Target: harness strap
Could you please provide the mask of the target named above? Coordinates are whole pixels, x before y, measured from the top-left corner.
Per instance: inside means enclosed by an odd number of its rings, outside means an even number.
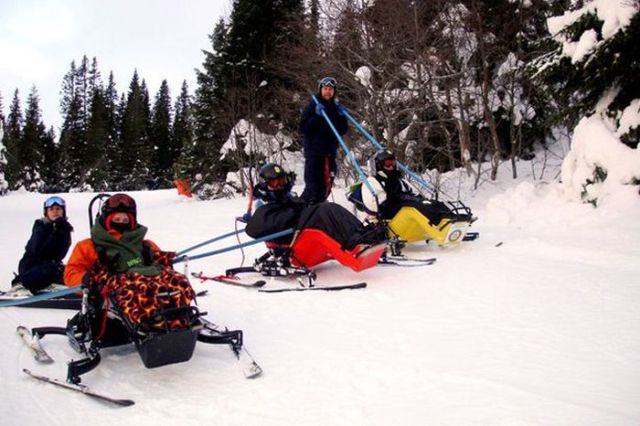
[[[326,156],[325,159],[324,169],[325,185],[325,198],[328,198],[331,193],[332,187],[331,176],[329,164],[329,156]]]
[[[101,327],[100,332],[96,339],[97,340],[99,340],[105,335],[106,331],[107,320],[107,316],[109,305],[109,298],[107,297],[108,293],[108,288],[105,284],[100,292],[100,294],[103,299],[105,303],[104,308],[103,306],[104,312]]]

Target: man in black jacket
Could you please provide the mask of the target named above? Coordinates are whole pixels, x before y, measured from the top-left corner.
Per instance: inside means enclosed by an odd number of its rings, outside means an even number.
[[[18,274],[12,282],[12,287],[20,284],[33,293],[37,292],[54,283],[62,284],[64,267],[62,260],[66,255],[71,244],[71,233],[74,229],[67,220],[65,201],[60,197],[54,196],[49,198],[44,202],[43,211],[43,218],[37,219],[34,223],[31,236],[25,248],[25,252],[19,263]]]
[[[337,204],[329,202],[316,203],[311,206],[301,200],[291,192],[294,176],[282,169],[279,165],[268,163],[261,168],[260,173],[261,182],[254,187],[254,197],[257,201],[255,213],[247,220],[246,234],[253,238],[259,238],[291,228],[300,231],[307,229],[316,229],[322,231],[340,244],[343,250],[352,250],[358,245],[363,244],[367,245],[380,243],[386,240],[386,228],[371,225],[365,226],[348,210]],[[292,239],[292,235],[288,235],[272,241],[279,244],[289,244]]]
[[[310,204],[318,203],[326,200],[331,192],[331,188],[336,174],[336,155],[339,142],[336,136],[323,116],[324,111],[340,136],[346,134],[348,127],[347,121],[344,115],[344,107],[336,100],[336,80],[331,77],[324,77],[319,83],[317,98],[319,102],[317,103],[312,99],[303,112],[300,122],[299,129],[304,136],[304,145],[305,167],[304,174],[305,188],[301,196],[303,200]]]

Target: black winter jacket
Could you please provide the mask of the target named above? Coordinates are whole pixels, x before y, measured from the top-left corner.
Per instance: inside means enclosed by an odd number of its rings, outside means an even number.
[[[71,244],[71,232],[74,228],[64,219],[60,219],[54,222],[44,219],[37,219],[34,223],[31,236],[25,248],[25,252],[19,263],[19,275],[23,273],[37,265],[45,263],[60,263],[66,255]]]
[[[305,157],[320,156],[331,156],[335,157],[338,145],[338,140],[323,116],[317,115],[315,111],[316,107],[316,102],[312,98],[302,114],[299,126],[299,130],[304,136],[304,153]],[[336,106],[333,99],[327,101],[317,94],[316,98],[322,103],[325,108],[325,112],[338,132],[341,136],[347,133],[348,125],[346,118],[338,113]]]

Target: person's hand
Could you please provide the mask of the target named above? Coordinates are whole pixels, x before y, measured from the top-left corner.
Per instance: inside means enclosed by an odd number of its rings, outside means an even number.
[[[242,215],[243,216],[237,217],[237,220],[241,222],[246,224],[251,218],[251,213],[247,212]]]
[[[347,110],[345,106],[337,100],[336,99],[335,103],[338,114],[342,116],[345,116],[347,112]]]
[[[319,102],[316,106],[315,110],[316,114],[322,116],[324,111],[325,111],[325,107],[320,103]]]

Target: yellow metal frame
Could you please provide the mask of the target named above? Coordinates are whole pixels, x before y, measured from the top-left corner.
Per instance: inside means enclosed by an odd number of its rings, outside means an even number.
[[[432,240],[436,241],[441,246],[455,245],[461,243],[471,222],[463,221],[453,221],[447,218],[442,219],[438,225],[431,224],[427,218],[414,207],[404,206],[398,212],[388,223],[389,233],[391,237],[398,237],[404,241],[410,242]]]

